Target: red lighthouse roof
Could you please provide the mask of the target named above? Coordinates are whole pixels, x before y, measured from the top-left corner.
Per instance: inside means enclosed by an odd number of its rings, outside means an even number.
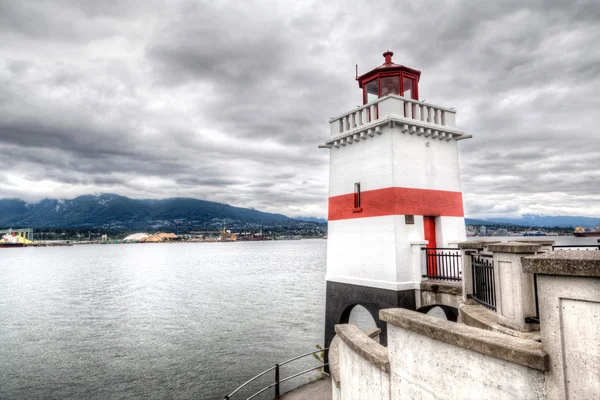
[[[359,88],[363,89],[363,96],[364,104],[373,100],[373,96],[381,97],[390,94],[402,95],[414,99],[418,99],[418,83],[421,72],[400,64],[396,64],[391,60],[394,53],[389,50],[383,53],[384,63],[378,67],[356,78],[359,84]],[[381,87],[383,82],[383,88]]]

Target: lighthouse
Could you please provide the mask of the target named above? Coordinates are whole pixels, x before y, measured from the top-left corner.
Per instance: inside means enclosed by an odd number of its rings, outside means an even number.
[[[445,248],[466,238],[457,145],[457,141],[471,136],[457,130],[455,119],[456,111],[419,100],[420,71],[392,62],[393,52],[385,51],[382,65],[356,78],[362,97],[362,105],[330,120],[330,136],[322,146],[330,150],[326,295],[325,346],[329,345],[335,334],[334,324],[346,323],[353,308],[358,305],[365,307],[382,330],[380,338],[382,344],[387,345],[385,323],[378,318],[379,310],[386,308],[418,309],[418,295],[424,271],[424,248]]]

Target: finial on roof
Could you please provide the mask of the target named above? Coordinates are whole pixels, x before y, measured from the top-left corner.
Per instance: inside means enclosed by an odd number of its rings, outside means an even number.
[[[385,59],[385,64],[392,64],[392,56],[395,54],[388,49],[387,51],[383,53],[383,55]]]

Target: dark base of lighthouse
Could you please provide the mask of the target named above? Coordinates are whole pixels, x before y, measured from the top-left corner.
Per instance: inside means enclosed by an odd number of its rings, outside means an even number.
[[[406,308],[412,310],[416,310],[416,295],[414,289],[401,291],[396,291],[362,286],[342,283],[327,281],[326,298],[325,339],[324,345],[328,348],[335,334],[334,328],[336,324],[342,324],[347,323],[353,307],[357,305],[361,305],[367,309],[381,330],[380,341],[382,345],[387,346],[387,331],[385,322],[379,320],[379,310],[389,308]]]

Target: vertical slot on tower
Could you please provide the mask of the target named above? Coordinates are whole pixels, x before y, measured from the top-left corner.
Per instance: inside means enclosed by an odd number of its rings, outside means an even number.
[[[354,207],[355,209],[359,209],[361,206],[361,195],[360,182],[358,182],[354,184]]]

